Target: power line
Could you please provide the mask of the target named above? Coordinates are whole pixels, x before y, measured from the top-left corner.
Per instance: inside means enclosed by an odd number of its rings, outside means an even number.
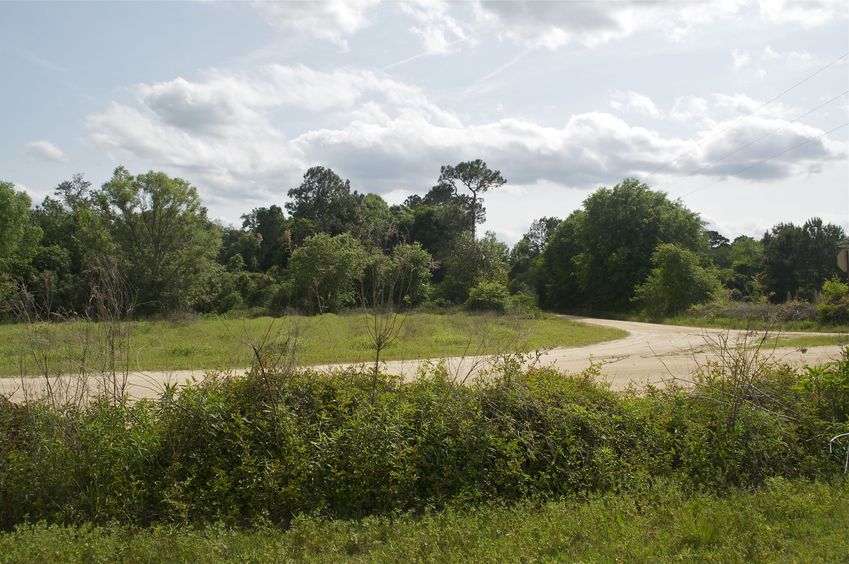
[[[706,137],[686,150],[679,154],[671,160],[664,163],[649,174],[653,176],[706,142],[707,141],[726,131],[740,120],[755,114],[765,107],[784,95],[816,76],[848,56],[848,51],[817,70],[771,98],[759,106],[753,111],[748,114],[739,116],[734,120],[721,129]]]
[[[782,125],[771,130],[757,138],[727,153],[718,159],[712,161],[704,165],[700,168],[688,174],[691,176],[695,175],[718,163],[748,147],[766,138],[816,111],[842,97],[849,93],[849,89],[840,94],[826,101],[791,120],[787,121]]]
[[[724,177],[711,182],[702,186],[683,195],[682,197],[686,197],[713,185],[726,180],[727,176],[736,176],[751,169],[761,165],[786,153],[815,141],[831,133],[849,125],[849,121],[843,124],[825,132],[815,137],[810,138],[803,142],[781,151],[753,164]]]

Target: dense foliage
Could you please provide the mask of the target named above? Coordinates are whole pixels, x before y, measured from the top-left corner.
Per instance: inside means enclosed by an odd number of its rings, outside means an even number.
[[[687,491],[714,491],[759,485],[773,477],[827,477],[842,471],[842,454],[828,454],[828,439],[849,426],[849,359],[801,372],[754,363],[751,373],[742,376],[715,369],[705,373],[693,392],[649,390],[645,395],[615,394],[594,381],[596,370],[570,377],[551,369],[520,370],[518,359],[507,357],[491,376],[469,387],[455,383],[438,367],[409,385],[390,377],[348,371],[331,374],[308,372],[254,373],[246,377],[211,377],[178,393],[168,389],[159,400],[130,403],[95,401],[85,407],[57,409],[36,403],[17,405],[0,399],[0,526],[7,529],[26,521],[146,524],[161,522],[287,523],[300,514],[344,518],[529,498],[557,498],[578,493],[632,491],[664,479]]]
[[[410,307],[425,303],[505,311],[507,301],[569,311],[618,312],[641,310],[653,316],[675,315],[696,303],[820,303],[820,322],[841,323],[846,314],[839,298],[825,297],[823,283],[843,276],[835,264],[836,251],[849,245],[842,228],[813,218],[801,226],[779,223],[759,239],[743,236],[730,240],[714,230],[706,230],[699,215],[635,179],[626,179],[612,188],[600,188],[563,220],[546,216],[534,221],[511,250],[490,231],[478,237],[475,229],[485,218],[483,194],[507,182],[501,174],[479,159],[442,167],[435,185],[423,195],[410,195],[403,204],[390,206],[379,194],[361,193],[328,167],[311,167],[283,204],[256,208],[243,215],[241,227],[220,225],[210,221],[194,186],[158,171],[133,176],[122,166],[98,189],[78,175],[56,186],[55,193],[33,209],[28,196],[7,182],[0,185],[0,316],[11,318],[21,302],[38,303],[44,318],[87,315],[104,278],[121,280],[134,315],[170,315],[184,312],[278,314],[294,309],[307,313],[337,312],[355,305]],[[496,299],[479,299],[484,289]]]

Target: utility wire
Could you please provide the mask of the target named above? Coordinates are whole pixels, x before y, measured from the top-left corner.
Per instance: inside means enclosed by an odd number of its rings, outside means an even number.
[[[757,138],[727,153],[721,157],[706,164],[700,168],[688,174],[693,176],[715,165],[729,157],[785,128],[789,125],[813,113],[823,107],[848,94],[849,94],[849,89],[840,94],[824,102],[802,114],[791,120],[787,121],[782,125],[771,130]],[[663,188],[668,191],[670,188]]]
[[[755,114],[765,107],[799,86],[816,76],[848,56],[848,51],[817,70],[771,98],[759,106],[753,111],[748,114],[741,115],[721,129],[708,136],[681,153],[671,160],[666,162],[650,173],[652,176],[663,170],[682,157],[688,154],[707,141],[726,131],[740,120]]]
[[[753,164],[724,177],[711,182],[700,187],[685,194],[683,197],[686,197],[720,182],[722,182],[726,180],[728,176],[736,176],[751,169],[761,165],[786,153],[808,144],[821,138],[831,133],[849,125],[849,121],[817,136],[795,145],[787,149],[781,151]]]

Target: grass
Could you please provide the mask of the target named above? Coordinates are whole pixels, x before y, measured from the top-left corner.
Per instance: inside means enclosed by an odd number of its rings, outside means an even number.
[[[786,321],[782,322],[720,317],[706,317],[681,315],[660,320],[636,319],[632,320],[657,322],[672,325],[727,329],[736,329],[769,330],[775,332],[785,331],[804,332],[823,332],[839,334],[844,333],[849,333],[849,326],[841,325],[826,325],[811,321]]]
[[[203,319],[180,321],[137,321],[126,324],[130,330],[130,370],[199,370],[247,367],[251,361],[251,343],[258,343],[268,333],[271,346],[282,346],[288,337],[297,335],[296,355],[299,362],[306,365],[342,362],[373,362],[374,351],[366,330],[367,318],[360,314],[336,315],[329,314],[316,317],[289,316],[281,318],[225,319]],[[457,314],[445,315],[414,313],[407,317],[396,340],[382,352],[382,360],[393,360],[486,354],[508,351],[527,351],[552,347],[580,346],[625,337],[624,331],[586,325],[552,317],[529,319],[506,316]],[[102,335],[104,327],[80,322],[31,325],[37,337],[32,337],[24,324],[0,325],[0,377],[37,373],[31,352],[46,354],[53,369],[68,373],[80,372],[71,359],[82,358],[86,333]]]
[[[237,530],[221,526],[198,528],[162,526],[150,528],[26,525],[0,535],[0,562],[218,562],[222,561],[281,562],[287,561],[354,562],[442,561],[446,562],[613,561],[661,562],[672,561],[783,561],[816,562],[849,560],[849,487],[844,479],[830,483],[795,481],[776,478],[757,491],[733,490],[724,495],[701,494],[687,495],[673,485],[659,483],[645,493],[596,495],[585,501],[525,502],[513,506],[493,505],[442,511],[416,516],[372,517],[357,521],[298,518],[287,531],[263,526]]]
[[[843,334],[841,335],[821,335],[789,336],[779,337],[777,342],[778,346],[787,347],[811,347],[837,345],[849,345],[849,334]]]

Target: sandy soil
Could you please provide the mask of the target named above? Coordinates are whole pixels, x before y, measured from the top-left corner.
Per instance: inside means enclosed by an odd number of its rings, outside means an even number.
[[[711,360],[717,360],[716,344],[724,338],[731,342],[753,341],[757,338],[744,332],[567,316],[562,317],[584,323],[623,329],[630,334],[625,338],[580,347],[558,348],[544,352],[535,362],[573,372],[578,372],[588,367],[591,362],[602,365],[603,378],[617,391],[632,385],[659,384],[675,379],[686,386],[693,372]],[[15,401],[44,394],[49,384],[55,392],[71,396],[113,389],[111,383],[92,377],[83,382],[78,377],[66,376],[47,382],[44,378],[18,379],[12,378],[0,379],[0,393]],[[135,399],[157,397],[166,385],[182,385],[203,379],[203,371],[176,371],[172,372],[135,372],[128,375],[125,393]],[[761,352],[772,361],[786,363],[796,366],[813,365],[839,358],[841,346],[823,346],[806,349],[788,348],[770,348]],[[492,367],[497,357],[458,357],[443,359],[451,373],[457,381],[469,381]],[[384,362],[384,369],[389,373],[401,375],[407,380],[413,379],[424,364],[438,361],[409,360]],[[322,371],[347,364],[315,366]],[[243,373],[245,369],[236,369],[232,373]]]

